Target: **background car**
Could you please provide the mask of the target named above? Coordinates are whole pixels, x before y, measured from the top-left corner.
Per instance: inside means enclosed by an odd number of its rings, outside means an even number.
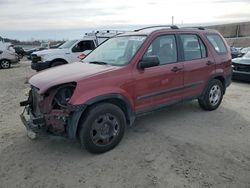
[[[240,49],[232,46],[230,46],[231,54],[232,58],[242,57],[241,56],[243,55]]]
[[[18,55],[20,59],[24,56],[26,55],[25,51],[22,47],[18,46],[15,46],[13,47],[15,51]]]
[[[48,48],[42,47],[37,47],[39,48],[34,48],[30,49],[25,52],[27,56],[27,59],[31,60],[31,55],[34,51],[35,52],[47,49]]]
[[[233,77],[232,78],[236,80],[241,80],[250,81],[250,51],[243,56],[239,58],[236,58],[232,59],[233,75],[232,75]]]
[[[250,51],[250,47],[244,47],[246,48],[242,48],[241,51],[241,52],[243,55]]]
[[[17,54],[12,52],[13,51],[5,50],[4,51],[0,51],[0,68],[7,69],[11,67],[11,64],[15,64],[19,62],[19,58]]]

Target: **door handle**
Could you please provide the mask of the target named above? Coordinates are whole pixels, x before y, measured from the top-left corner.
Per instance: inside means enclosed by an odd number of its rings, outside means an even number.
[[[210,61],[207,61],[206,65],[211,65],[216,63],[214,62],[213,62],[209,60]]]
[[[184,68],[180,68],[175,66],[176,67],[174,67],[170,70],[173,72],[177,72],[183,69]]]

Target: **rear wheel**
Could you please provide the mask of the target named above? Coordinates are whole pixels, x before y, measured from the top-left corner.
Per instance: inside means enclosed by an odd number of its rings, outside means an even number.
[[[121,140],[124,134],[125,130],[126,122],[124,114],[122,110],[118,106],[108,103],[102,103],[94,106],[89,110],[84,119],[83,118],[80,125],[79,136],[81,145],[85,147],[89,152],[94,153],[102,153],[110,150],[114,148]]]
[[[200,98],[198,100],[200,107],[206,110],[212,111],[218,108],[222,100],[223,96],[223,86],[220,80],[214,79],[215,80],[210,81],[204,95]]]
[[[9,60],[3,60],[0,62],[1,68],[6,69],[10,68],[11,64]]]

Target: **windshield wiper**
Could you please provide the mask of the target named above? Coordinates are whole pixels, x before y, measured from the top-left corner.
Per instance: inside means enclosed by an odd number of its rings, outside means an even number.
[[[109,64],[108,63],[100,61],[91,61],[88,63],[94,64],[105,65]]]

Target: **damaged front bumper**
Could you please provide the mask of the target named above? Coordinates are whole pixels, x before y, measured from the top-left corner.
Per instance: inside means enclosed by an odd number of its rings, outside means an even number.
[[[20,103],[20,106],[24,106],[24,111],[20,114],[20,118],[22,122],[26,128],[27,132],[27,136],[31,139],[35,139],[36,138],[43,132],[49,132],[57,135],[61,135],[65,133],[67,134],[69,138],[75,138],[77,129],[77,126],[82,113],[85,110],[86,106],[84,105],[80,105],[72,106],[74,105],[69,105],[66,111],[64,110],[53,110],[48,114],[43,114],[37,117],[35,117],[30,106],[31,105],[29,101],[24,101]]]
[[[31,139],[35,139],[40,132],[41,132],[42,128],[45,124],[45,119],[42,117],[37,118],[32,115],[29,111],[28,107],[25,106],[24,110],[23,111],[21,115],[20,113],[20,118],[22,122],[26,128],[27,132],[27,136]],[[30,116],[27,119],[26,114]]]

